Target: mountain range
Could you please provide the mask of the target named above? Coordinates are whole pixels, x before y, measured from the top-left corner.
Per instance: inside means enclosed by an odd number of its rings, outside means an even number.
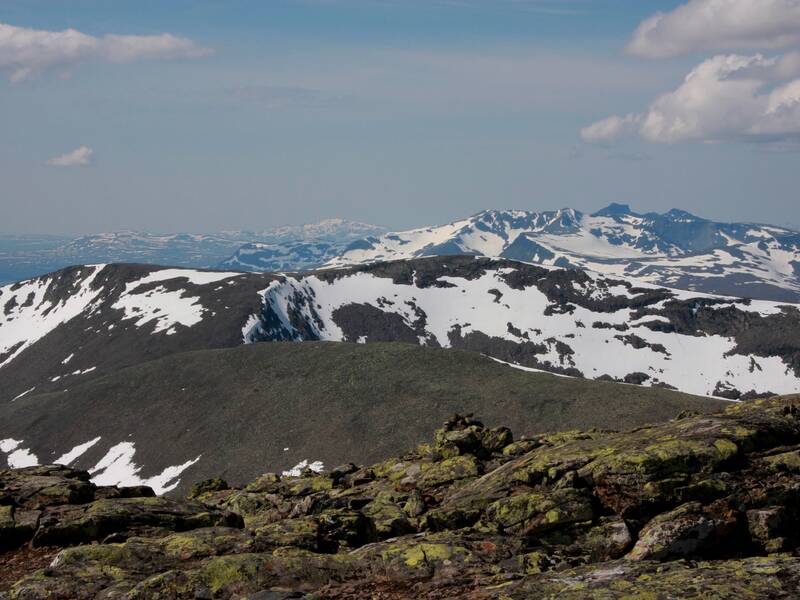
[[[489,210],[449,224],[396,232],[372,225],[335,219],[309,225],[281,227],[263,232],[223,232],[215,234],[154,234],[123,232],[88,236],[66,241],[62,238],[9,237],[0,240],[0,283],[18,280],[75,264],[126,262],[257,272],[300,271],[421,257],[461,254],[511,259],[540,265],[582,269],[671,288],[785,302],[800,302],[800,232],[788,228],[750,223],[722,223],[698,217],[677,208],[664,213],[636,213],[627,205],[613,204],[590,215],[571,209],[548,211]]]
[[[0,244],[10,257],[21,247],[32,257],[49,255],[84,263],[0,287],[0,468],[57,462],[86,468],[100,484],[149,485],[159,493],[184,493],[186,478],[221,474],[242,482],[266,469],[289,470],[345,460],[376,461],[418,440],[450,411],[469,411],[506,421],[525,432],[570,428],[637,426],[684,411],[718,410],[720,403],[800,391],[800,309],[798,305],[798,233],[773,226],[714,223],[675,209],[663,215],[635,213],[625,206],[613,205],[589,216],[570,209],[548,212],[488,211],[448,225],[394,233],[369,225],[338,220],[253,234],[188,235],[110,234],[70,240],[24,236]],[[225,265],[224,270],[158,266],[151,262]],[[117,262],[132,255],[139,263]]]
[[[303,268],[302,253],[297,246],[307,240],[317,244],[335,245],[338,250],[345,248],[349,242],[368,236],[378,235],[386,231],[381,227],[338,219],[329,219],[317,223],[297,226],[284,226],[262,231],[228,231],[201,234],[191,233],[160,234],[134,231],[122,231],[89,235],[72,238],[61,236],[12,235],[0,236],[0,284],[37,276],[69,266],[96,263],[127,262],[201,268],[213,268],[231,257],[241,249],[255,245],[264,250],[269,247],[290,244],[293,249],[291,269]]]
[[[739,399],[800,390],[800,311],[793,305],[677,291],[576,270],[470,256],[448,256],[403,260],[297,274],[224,272],[119,264],[74,267],[0,288],[0,465],[24,466],[41,462],[82,462],[100,482],[134,485],[144,482],[162,493],[178,489],[182,473],[192,468],[193,478],[227,468],[237,481],[257,475],[254,471],[342,460],[342,447],[358,460],[374,460],[421,435],[449,411],[471,409],[486,415],[501,401],[519,428],[613,425],[598,414],[634,426],[687,409],[719,408],[719,401],[697,396]],[[365,434],[358,444],[320,444],[318,432],[307,426],[311,413],[336,426],[328,434],[344,439],[357,434],[348,428],[356,421]],[[365,416],[372,410],[382,410],[399,429],[392,434],[372,428]],[[410,355],[380,347],[388,342],[426,352]],[[412,413],[420,426],[402,425]]]
[[[611,276],[631,278],[656,285],[718,294],[793,302],[800,302],[800,233],[786,228],[747,223],[720,223],[697,217],[685,211],[674,209],[662,214],[654,213],[638,214],[625,205],[613,204],[593,214],[585,214],[572,209],[543,212],[513,211],[487,211],[447,225],[386,234],[354,242],[338,257],[329,261],[326,266],[340,266],[434,255],[464,254],[505,258],[551,266],[580,268]]]

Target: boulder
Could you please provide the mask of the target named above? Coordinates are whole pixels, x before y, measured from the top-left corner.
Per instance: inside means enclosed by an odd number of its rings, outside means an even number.
[[[572,489],[563,489],[545,493],[534,492],[516,495],[496,501],[487,508],[484,524],[496,527],[499,531],[515,535],[533,536],[576,523],[591,522],[595,516],[592,499],[583,491]]]
[[[659,515],[646,524],[640,533],[639,538],[634,547],[627,557],[632,560],[663,560],[674,558],[696,556],[705,550],[723,542],[720,532],[721,522],[704,514],[702,505],[698,503],[688,503],[671,511]]]
[[[100,540],[112,535],[129,536],[144,532],[154,535],[164,535],[172,531],[184,531],[203,527],[224,526],[242,527],[242,517],[233,513],[210,509],[198,503],[176,501],[164,498],[147,497],[100,500],[86,504],[49,507],[44,510],[39,520],[39,525],[32,540],[33,546],[48,546],[57,545],[66,546]]]
[[[753,541],[767,552],[781,552],[788,544],[786,537],[790,534],[787,510],[782,506],[747,510],[746,514],[748,530]]]

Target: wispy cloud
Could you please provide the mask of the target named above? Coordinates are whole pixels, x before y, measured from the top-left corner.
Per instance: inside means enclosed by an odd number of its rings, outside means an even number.
[[[47,165],[59,167],[85,167],[91,164],[94,153],[92,148],[85,146],[80,146],[74,150],[65,154],[58,156],[47,161]]]
[[[213,50],[201,46],[189,39],[167,33],[143,36],[108,34],[98,38],[73,29],[54,31],[31,29],[0,23],[0,69],[11,70],[11,82],[19,82],[39,73],[55,69],[65,70],[84,62],[95,61],[121,64],[144,60],[187,58],[198,58],[211,54]]]

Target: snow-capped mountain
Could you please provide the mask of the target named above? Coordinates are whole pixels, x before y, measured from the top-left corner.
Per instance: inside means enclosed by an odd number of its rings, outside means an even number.
[[[621,276],[668,287],[728,295],[795,302],[800,301],[800,232],[768,225],[716,223],[680,210],[672,210],[664,214],[638,214],[625,205],[613,204],[593,214],[585,214],[572,209],[544,212],[510,211],[485,211],[467,219],[444,225],[370,237],[353,243],[341,255],[329,261],[327,266],[334,267],[424,256],[464,254],[506,258],[550,266],[576,267],[611,276]]]
[[[537,266],[509,260],[456,256],[399,261],[296,275],[203,271],[130,265],[98,265],[72,268],[42,277],[0,288],[0,402],[21,394],[62,389],[72,379],[90,376],[179,351],[236,346],[251,341],[315,340],[348,341],[395,341],[472,350],[521,366],[593,379],[601,377],[647,385],[666,385],[692,394],[734,397],[745,394],[800,392],[800,311],[797,305],[722,297],[668,289],[576,270]]]
[[[296,377],[314,377],[327,366],[311,356],[299,359],[304,369],[282,372],[278,354],[272,354],[272,384],[262,384],[257,376],[240,382],[254,355],[226,354],[237,347],[259,342],[323,340],[364,343],[394,341],[481,354],[524,371],[540,370],[573,377],[660,387],[733,399],[763,394],[800,392],[800,309],[793,305],[680,292],[571,269],[549,268],[509,260],[459,256],[416,259],[295,275],[206,271],[137,265],[92,265],[72,268],[0,288],[0,467],[81,457],[105,483],[145,482],[163,492],[173,489],[181,474],[199,462],[211,469],[242,458],[214,451],[214,443],[235,447],[239,441],[224,433],[230,423],[249,432],[248,447],[262,447],[264,436],[246,426],[249,413],[236,412],[247,402],[248,410],[264,419],[263,396],[267,392],[283,426],[302,430],[303,415],[262,386],[293,387]],[[280,453],[293,442],[272,443],[268,463],[287,467],[311,456],[297,456],[292,464],[280,464]],[[238,381],[235,395],[215,377],[214,364]],[[345,361],[329,376],[339,381],[349,371]],[[204,404],[193,413],[201,389]],[[214,423],[202,416],[213,407]],[[171,426],[176,414],[182,414],[176,429]],[[306,436],[303,443],[312,448],[313,436]],[[321,396],[329,383],[323,376]]]
[[[638,284],[572,269],[552,269],[506,260],[481,259],[461,256],[424,259],[367,265],[361,268],[279,278],[271,283],[264,296],[264,310],[246,334],[250,341],[268,340],[397,341],[472,350],[518,366],[595,379],[607,379],[650,386],[664,386],[695,394],[733,398],[770,393],[792,393],[800,390],[800,344],[794,336],[800,335],[799,306],[697,294]]]
[[[69,268],[51,274],[0,288],[0,402],[29,394],[62,390],[78,382],[138,363],[181,351],[235,346],[242,343],[242,327],[260,306],[259,294],[272,279],[272,275],[173,269],[141,265],[90,265]]]

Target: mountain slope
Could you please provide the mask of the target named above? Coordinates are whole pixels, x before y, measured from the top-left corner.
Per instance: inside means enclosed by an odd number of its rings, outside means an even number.
[[[409,260],[277,279],[269,285],[260,319],[247,334],[248,340],[341,340],[355,342],[400,341],[473,350],[522,366],[589,378],[610,378],[631,383],[670,386],[690,393],[738,398],[744,394],[791,393],[800,389],[800,311],[797,306],[701,295],[633,284],[573,270],[549,269],[517,262],[460,256]]]
[[[298,275],[202,271],[137,265],[79,266],[0,289],[0,403],[32,394],[68,389],[77,383],[124,367],[178,352],[237,346],[248,342],[293,340],[398,341],[471,350],[524,367],[589,378],[604,378],[652,386],[671,386],[693,394],[738,398],[744,395],[796,392],[800,381],[800,311],[797,306],[701,295],[640,285],[568,269],[550,269],[507,260],[460,257],[419,259]]]
[[[73,466],[89,469],[102,483],[147,483],[163,493],[182,480],[176,491],[186,492],[185,482],[218,475],[240,483],[267,471],[284,471],[305,460],[333,467],[346,460],[378,461],[425,440],[433,427],[454,412],[475,412],[491,423],[510,423],[520,435],[553,429],[630,427],[671,418],[683,410],[714,411],[728,403],[661,390],[519,371],[473,353],[396,344],[275,343],[172,355],[70,386],[68,391],[29,396],[0,405],[0,469],[7,460],[14,466],[52,461],[71,453]]]
[[[713,293],[792,302],[800,302],[800,232],[780,227],[747,223],[735,224],[713,222],[680,210],[672,210],[664,214],[634,212],[626,205],[613,204],[591,215],[570,209],[546,212],[508,211],[487,211],[447,225],[387,234],[354,242],[343,254],[327,263],[332,267],[426,256],[462,254],[509,258],[543,265],[579,267],[608,275],[633,278],[656,285]]]
[[[96,265],[70,268],[42,277],[0,288],[0,403],[27,394],[66,389],[80,381],[127,366],[173,353],[196,349],[230,347],[243,344],[243,327],[261,305],[260,294],[272,279],[271,275],[210,272],[185,269],[170,269],[141,265]]]

